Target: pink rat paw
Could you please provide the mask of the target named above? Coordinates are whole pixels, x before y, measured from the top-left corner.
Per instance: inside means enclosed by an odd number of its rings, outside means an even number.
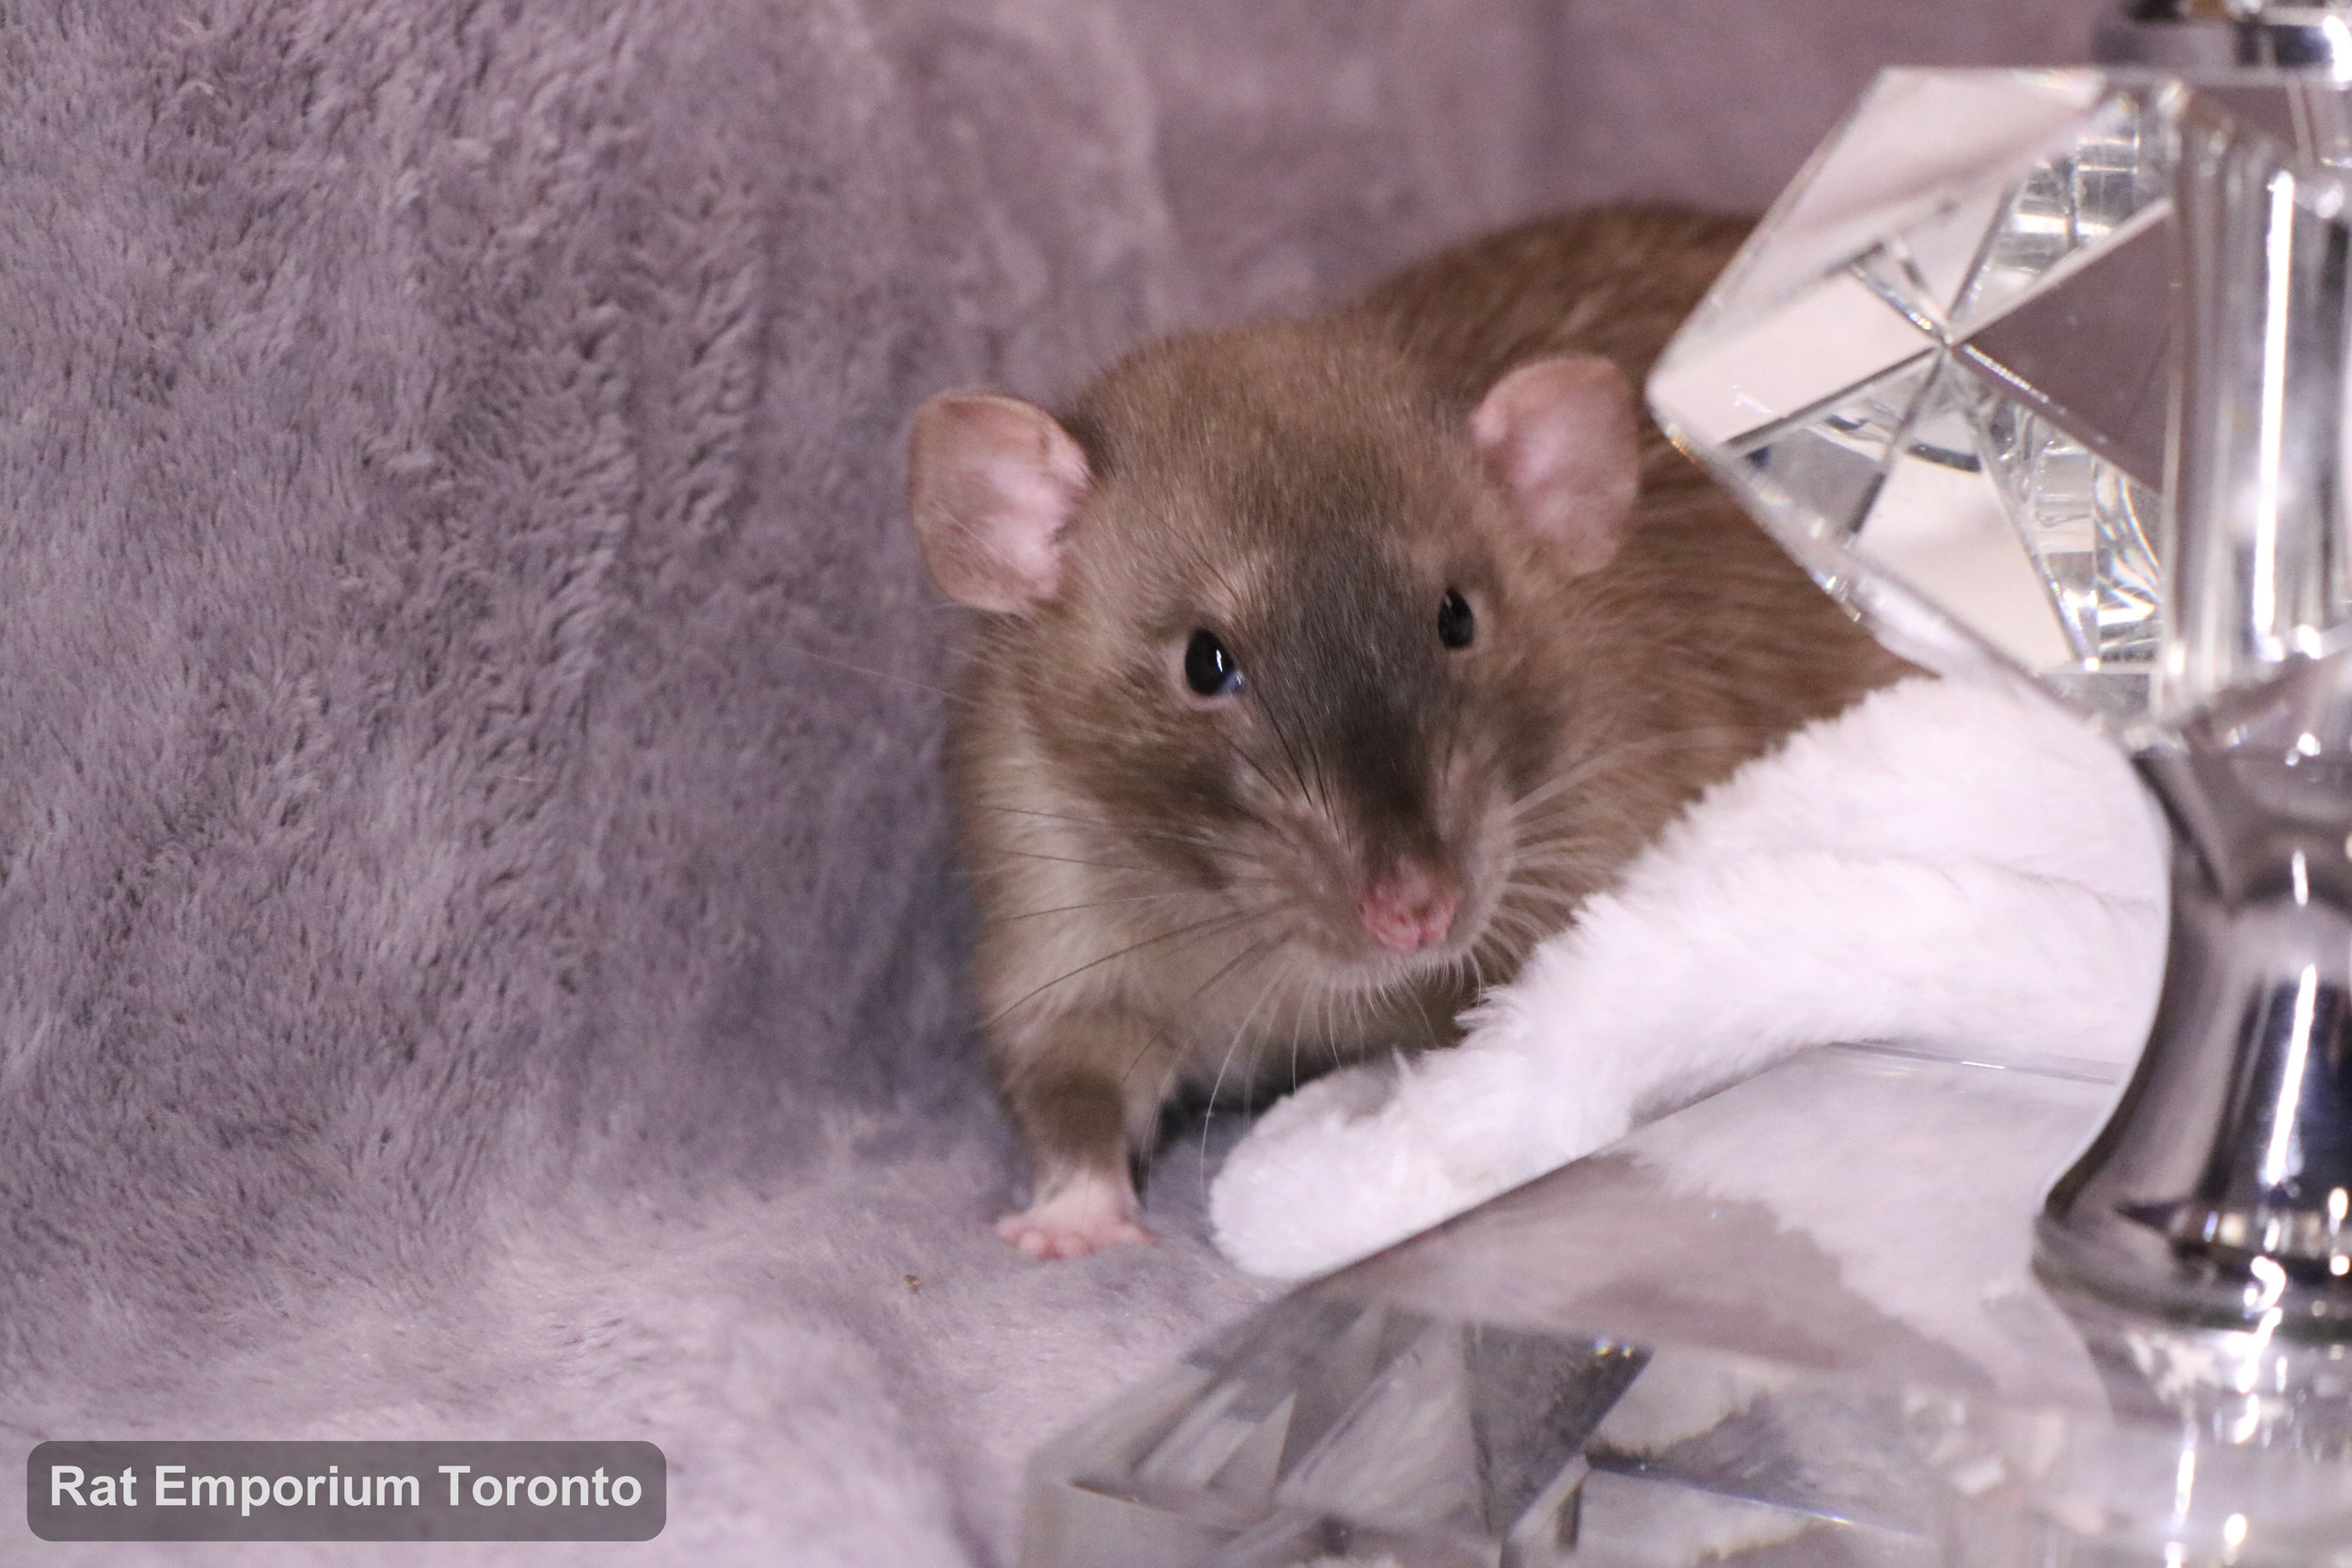
[[[1023,1212],[1008,1215],[996,1222],[997,1234],[1027,1256],[1038,1260],[1079,1259],[1100,1249],[1120,1244],[1151,1244],[1153,1239],[1136,1220],[1137,1202],[1128,1182],[1084,1174],[1059,1185]]]

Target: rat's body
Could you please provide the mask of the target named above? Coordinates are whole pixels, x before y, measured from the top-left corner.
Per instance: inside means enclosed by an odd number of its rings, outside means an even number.
[[[966,672],[955,746],[964,847],[982,916],[977,984],[999,1085],[1036,1163],[1036,1203],[1002,1228],[1036,1257],[1138,1239],[1130,1168],[1175,1088],[1294,1079],[1340,1056],[1446,1042],[1479,985],[1502,979],[1708,783],[1900,671],[1635,412],[1627,378],[1637,380],[1745,233],[1740,221],[1647,210],[1577,214],[1491,238],[1422,264],[1330,317],[1170,341],[1115,367],[1059,420],[1009,399],[953,393],[926,405],[914,436],[914,509],[935,578],[985,615]]]

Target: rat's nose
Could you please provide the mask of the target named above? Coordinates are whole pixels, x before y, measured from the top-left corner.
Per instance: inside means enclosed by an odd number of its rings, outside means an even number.
[[[1381,945],[1401,954],[1411,954],[1442,942],[1450,930],[1459,901],[1449,883],[1415,862],[1406,862],[1385,876],[1374,880],[1359,899],[1359,913],[1364,929]]]

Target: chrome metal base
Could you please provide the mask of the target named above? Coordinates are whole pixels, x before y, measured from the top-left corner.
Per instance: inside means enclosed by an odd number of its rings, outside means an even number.
[[[2149,1047],[2125,1098],[2098,1139],[2051,1192],[2039,1225],[2040,1266],[2046,1276],[2167,1319],[2222,1326],[2269,1326],[2299,1336],[2352,1339],[2352,764],[2264,752],[2185,752],[2143,756],[2140,770],[2165,802],[2175,830],[2172,930],[2165,989]]]
[[[2352,32],[2344,8],[2324,4],[2272,4],[2258,0],[2138,0],[2121,18],[2102,23],[2094,34],[2094,56],[2104,63],[2194,72],[2252,68],[2328,71],[2339,73],[2352,64]]]

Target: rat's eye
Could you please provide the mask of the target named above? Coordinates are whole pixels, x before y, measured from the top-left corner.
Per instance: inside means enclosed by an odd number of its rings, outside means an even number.
[[[1194,692],[1203,697],[1232,695],[1242,689],[1244,677],[1238,665],[1223,643],[1210,631],[1199,630],[1192,635],[1184,652],[1184,668],[1186,683]]]
[[[1457,650],[1470,646],[1475,635],[1474,617],[1470,604],[1458,590],[1449,589],[1441,602],[1438,616],[1438,631],[1441,641],[1446,648]]]

